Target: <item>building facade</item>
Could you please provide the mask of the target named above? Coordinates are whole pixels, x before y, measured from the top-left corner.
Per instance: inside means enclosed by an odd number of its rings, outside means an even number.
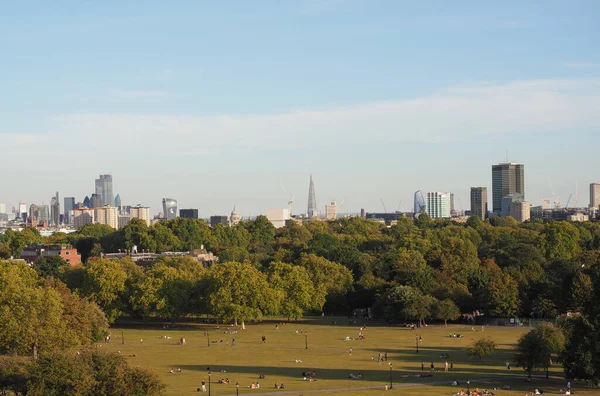
[[[235,205],[230,216],[230,224],[233,226],[237,225],[241,220],[241,216],[240,215],[237,211]]]
[[[434,192],[427,192],[426,210],[427,214],[432,218],[451,218],[451,198],[450,193]]]
[[[163,206],[163,215],[166,220],[176,219],[177,215],[177,202],[175,199],[169,198],[163,198],[162,202]]]
[[[600,183],[591,183],[590,186],[590,202],[589,207],[598,209],[600,206]]]
[[[98,197],[98,201],[96,207],[104,206],[108,205],[110,206],[114,205],[113,184],[112,175],[107,174],[103,175],[100,175],[98,179],[95,179],[95,192]]]
[[[530,214],[531,206],[529,202],[523,201],[512,201],[510,207],[510,216],[514,218],[517,222],[522,222],[530,219]]]
[[[185,218],[199,219],[198,218],[198,209],[181,209],[180,212],[180,217]]]
[[[492,211],[496,214],[500,214],[502,207],[502,198],[511,194],[522,194],[524,199],[524,164],[506,163],[497,164],[492,166],[492,186],[493,200]]]
[[[150,208],[139,205],[130,208],[130,212],[129,213],[131,218],[138,218],[144,220],[147,224],[149,227],[151,224]]]
[[[60,207],[59,193],[58,190],[53,198],[52,196],[51,203],[51,222],[53,226],[57,227],[61,225],[60,214],[61,214]]]
[[[210,223],[211,227],[215,227],[218,224],[225,225],[223,226],[228,226],[229,224],[229,220],[228,216],[222,216],[216,215],[218,216],[211,216],[210,219]]]
[[[64,200],[64,207],[65,223],[68,224],[72,224],[72,211],[75,207],[75,198],[73,197],[65,197]]]
[[[475,216],[483,220],[487,219],[488,213],[488,202],[487,187],[471,187],[470,199],[471,205],[471,216]]]
[[[93,208],[77,208],[73,210],[73,223],[75,228],[77,229],[87,224],[93,224],[95,221],[95,212]]]
[[[272,223],[275,228],[280,228],[286,226],[286,221],[291,219],[288,207],[283,209],[268,209],[266,213],[267,219]]]
[[[327,220],[335,220],[337,217],[337,205],[336,201],[332,201],[331,204],[326,205],[325,216]]]
[[[118,220],[119,212],[117,207],[113,206],[105,206],[96,208],[95,209],[95,222],[99,224],[105,224],[110,226],[115,229],[119,229],[119,224]]]

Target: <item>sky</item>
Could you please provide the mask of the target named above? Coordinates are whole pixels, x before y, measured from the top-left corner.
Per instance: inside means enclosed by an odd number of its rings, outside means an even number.
[[[82,1],[0,1],[0,201],[9,208],[19,201],[47,205],[56,190],[79,201],[94,192],[94,178],[109,172],[124,205],[144,204],[158,214],[163,196],[176,198],[180,208],[198,208],[201,215],[228,214],[235,204],[242,216],[264,214],[268,208],[286,207],[289,199],[294,201],[293,213],[306,213],[310,173],[314,179],[319,208],[336,199],[340,212],[381,211],[411,210],[414,190],[454,192],[459,209],[468,210],[470,186],[488,186],[491,203],[491,165],[508,160],[525,164],[525,196],[534,206],[549,197],[587,207],[590,182],[600,182],[600,1],[436,1],[364,0]]]

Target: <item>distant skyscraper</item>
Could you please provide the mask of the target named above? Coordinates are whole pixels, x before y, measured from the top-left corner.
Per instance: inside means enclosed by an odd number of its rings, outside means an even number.
[[[91,205],[90,198],[87,196],[86,196],[83,201],[83,205],[87,208],[88,208],[92,207],[89,205]]]
[[[49,224],[51,220],[50,217],[50,213],[48,205],[39,205],[38,208],[38,212],[37,223],[40,224],[45,224],[43,223]]]
[[[512,201],[510,207],[510,216],[514,218],[517,222],[522,222],[530,219],[530,212],[531,206],[529,202],[519,201]]]
[[[90,199],[90,208],[94,208],[104,206],[102,203],[102,198],[99,194],[93,193]]]
[[[21,201],[18,206],[18,216],[22,221],[26,221],[27,217],[27,205],[26,203]]]
[[[199,219],[198,218],[198,209],[181,209],[180,212],[180,217],[185,218]]]
[[[327,205],[326,204],[325,217],[328,220],[335,220],[337,217],[337,206],[336,201],[332,201],[331,204]]]
[[[64,207],[65,223],[68,224],[72,224],[72,211],[75,207],[75,198],[73,197],[65,197],[64,200]]]
[[[472,187],[470,195],[471,205],[471,215],[478,217],[482,220],[486,220],[488,209],[488,204],[487,187]]]
[[[6,212],[6,204],[2,203],[0,203],[0,214],[5,214]]]
[[[60,207],[59,192],[57,191],[55,196],[51,198],[51,217],[52,225],[56,226],[57,228],[60,224]]]
[[[218,216],[210,216],[210,224],[213,228],[218,224],[225,225],[223,226],[228,226],[229,224],[229,218],[226,216],[216,215]]]
[[[316,198],[315,189],[313,179],[311,174],[310,177],[309,189],[308,202],[308,207],[307,214],[309,218],[315,217],[318,216],[318,212]]]
[[[426,212],[426,203],[423,194],[421,190],[419,190],[414,193],[414,217],[417,218],[421,213]]]
[[[590,186],[590,207],[598,209],[600,206],[600,184],[598,183],[591,183]]]
[[[122,206],[120,194],[117,194],[115,197],[114,202],[114,206],[118,208],[119,212],[121,212],[121,206]]]
[[[103,175],[100,175],[98,179],[95,180],[95,191],[99,198],[99,202],[98,206],[105,206],[107,205],[112,206],[114,203],[112,176],[107,174]]]
[[[450,193],[432,192],[428,192],[427,195],[426,211],[431,218],[451,218],[450,207]]]
[[[37,219],[39,215],[39,210],[37,205],[33,204],[31,204],[29,208],[28,214],[28,218],[31,219],[32,225],[37,225]]]
[[[164,218],[168,220],[175,219],[177,216],[177,202],[175,199],[169,198],[163,198],[162,202],[163,204],[163,213]]]
[[[492,210],[496,214],[500,213],[502,208],[502,198],[511,194],[522,194],[524,199],[524,164],[504,163],[496,165],[492,165],[492,183],[493,201]]]

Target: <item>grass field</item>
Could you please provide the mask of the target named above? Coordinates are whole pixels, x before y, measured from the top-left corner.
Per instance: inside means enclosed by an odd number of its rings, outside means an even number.
[[[275,320],[249,325],[245,331],[230,326],[204,325],[189,325],[166,329],[159,325],[146,325],[133,327],[113,327],[111,343],[97,345],[102,349],[121,352],[134,365],[148,368],[157,373],[168,386],[167,393],[171,395],[196,394],[202,380],[208,381],[208,367],[211,373],[211,395],[236,395],[235,383],[239,382],[239,394],[247,395],[267,392],[283,394],[323,394],[341,388],[346,396],[380,394],[384,386],[390,383],[390,363],[392,363],[392,381],[396,385],[388,394],[409,395],[449,395],[465,387],[464,380],[470,379],[472,388],[500,388],[509,383],[516,391],[494,391],[498,395],[523,395],[537,387],[555,393],[566,384],[562,379],[562,368],[557,364],[551,371],[554,380],[534,379],[533,383],[525,382],[522,370],[515,367],[507,372],[504,363],[512,357],[512,348],[519,336],[530,329],[505,327],[478,327],[473,332],[470,326],[435,326],[414,330],[398,327],[369,326],[362,332],[367,339],[358,340],[361,322],[349,324],[346,318],[310,318],[301,321],[288,323],[276,329]],[[484,336],[490,336],[500,348],[482,364],[478,359],[468,357],[464,349],[470,342]],[[316,371],[316,381],[304,381],[301,376],[302,371]],[[413,377],[421,372],[421,361],[425,362],[425,373],[433,376],[424,378]],[[388,361],[377,364],[378,352],[387,353]],[[444,372],[445,360],[454,362],[454,371]],[[248,389],[249,384],[259,381],[261,385],[261,390]],[[364,378],[353,380],[348,378],[350,373],[361,373]],[[274,390],[274,383],[285,383],[285,390]],[[462,333],[464,338],[449,338],[448,333]],[[217,384],[218,378],[229,378],[230,384]],[[449,387],[452,380],[459,380],[461,387]],[[177,345],[180,337],[185,337],[187,346]],[[416,354],[416,342],[418,336],[423,337]],[[449,353],[450,359],[440,358],[441,353]],[[433,361],[436,371],[432,372],[429,367]],[[208,332],[211,342],[208,348],[208,339],[204,332]],[[259,380],[259,373],[267,377],[263,380]],[[267,338],[264,344],[260,341],[263,335]],[[595,394],[582,390],[579,394]],[[126,344],[120,343],[123,334]],[[230,345],[234,337],[236,346]],[[345,337],[355,338],[348,342]],[[237,334],[228,334],[238,329]]]

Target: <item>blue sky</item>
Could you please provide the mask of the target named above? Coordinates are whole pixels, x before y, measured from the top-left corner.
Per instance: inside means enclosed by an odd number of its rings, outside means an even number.
[[[306,211],[309,173],[314,174],[319,204],[344,200],[342,211],[381,211],[381,197],[389,208],[410,210],[414,190],[455,192],[463,209],[468,209],[469,186],[491,186],[491,165],[505,159],[526,164],[526,197],[535,205],[554,192],[564,203],[579,185],[579,204],[588,205],[588,183],[600,181],[600,157],[597,152],[600,129],[600,5],[597,1],[539,2],[302,0],[294,1],[114,1],[0,2],[0,151],[4,163],[0,188],[0,202],[48,203],[55,190],[79,200],[92,192],[96,175],[110,172],[125,204],[145,203],[158,212],[162,196],[178,198],[181,207],[197,207],[204,216],[229,212],[235,203],[243,214],[260,214],[270,207],[284,207],[288,199],[280,184],[294,197],[296,212]]]

